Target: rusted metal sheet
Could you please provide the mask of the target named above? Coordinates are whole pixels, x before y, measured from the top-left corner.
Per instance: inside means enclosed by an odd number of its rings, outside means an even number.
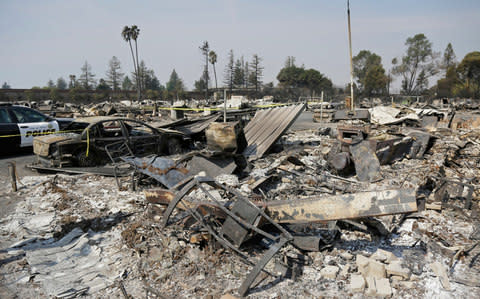
[[[238,122],[220,123],[214,122],[210,124],[205,133],[206,134],[207,144],[208,149],[212,151],[229,152],[235,152],[237,149],[237,136],[240,130],[238,126]]]
[[[136,158],[128,157],[122,157],[122,160],[136,166],[138,171],[146,175],[155,179],[164,185],[168,188],[171,188],[186,178],[188,173],[188,170],[178,165],[172,160],[156,156],[151,157]]]
[[[144,193],[147,201],[151,203],[157,204],[168,205],[175,196],[175,194],[168,190],[156,188],[157,189],[152,189],[144,190]]]
[[[273,201],[266,203],[267,212],[272,219],[280,223],[300,223],[346,219],[404,213],[413,212],[417,211],[417,206],[415,193],[415,189],[406,189],[398,190],[391,190],[364,192],[343,195],[327,196],[320,198],[312,198],[299,200]]]
[[[226,214],[214,203],[210,202],[188,201],[181,201],[177,204],[176,208],[183,210],[191,209],[195,208],[203,215],[208,215],[206,214],[214,215],[220,218],[225,218]],[[164,205],[169,205],[174,198],[176,194],[164,189],[157,188],[153,189],[144,190],[144,192],[146,199],[149,203]]]
[[[247,146],[243,153],[247,157],[252,160],[262,157],[268,150],[288,129],[292,125],[296,119],[305,108],[306,104],[302,104],[298,105],[281,107],[258,111],[253,118],[244,129]]]
[[[64,134],[59,134],[40,136],[35,137],[33,141],[33,150],[36,155],[44,156],[45,157],[49,155],[49,149],[51,144],[61,141],[68,140],[80,135],[73,133],[62,133]]]

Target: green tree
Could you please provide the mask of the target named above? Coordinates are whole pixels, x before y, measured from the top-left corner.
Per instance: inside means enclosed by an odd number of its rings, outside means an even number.
[[[133,84],[129,77],[127,76],[125,76],[123,81],[122,84],[122,90],[126,90],[128,91],[133,89]]]
[[[199,80],[194,82],[194,87],[195,91],[201,91],[205,90],[205,87],[206,83],[203,77],[203,73]]]
[[[49,96],[51,100],[54,100],[52,101],[57,102],[60,98],[59,93],[57,88],[53,87],[54,88],[50,88]]]
[[[254,54],[252,58],[252,60],[250,64],[251,72],[248,79],[249,83],[255,87],[255,91],[258,92],[260,87],[262,83],[263,73],[264,68],[261,64],[262,60],[263,59],[256,54]]]
[[[99,84],[96,86],[96,90],[103,91],[107,91],[112,89],[107,82],[107,81],[102,78],[102,79],[99,80]]]
[[[178,75],[175,70],[176,69],[173,69],[168,82],[166,84],[166,90],[176,98],[178,98],[183,94],[184,90],[185,90],[183,81]]]
[[[244,71],[243,62],[243,56],[242,59],[237,59],[237,60],[234,67],[234,71],[233,80],[234,86],[239,88],[243,87],[244,83],[245,76]]]
[[[217,61],[217,54],[212,49],[209,53],[209,60],[210,64],[212,64],[214,72],[215,84],[215,88],[218,89],[217,78],[215,65]]]
[[[91,67],[86,60],[83,66],[82,65],[81,72],[82,72],[80,76],[79,81],[84,89],[89,90],[93,88],[96,82],[94,79],[95,75],[91,72]]]
[[[444,52],[442,63],[442,67],[447,73],[448,69],[456,65],[456,56],[451,43],[448,43],[448,44]]]
[[[249,62],[247,60],[244,64],[244,86],[247,90],[249,87],[250,70]]]
[[[387,75],[386,77],[385,71],[382,65],[374,65],[370,67],[367,71],[363,80],[362,89],[363,94],[369,97],[376,95],[381,95],[387,93],[387,86],[389,83],[389,79]]]
[[[376,54],[371,52],[367,50],[361,50],[353,59],[354,75],[357,80],[356,84],[359,89],[361,94],[370,97],[370,96],[384,94],[386,90],[388,82],[388,78],[385,73],[385,71],[381,62],[381,57]]]
[[[461,82],[459,82],[455,66],[452,66],[447,70],[445,78],[439,79],[437,82],[437,95],[440,97],[452,97],[453,95],[454,86]]]
[[[140,90],[144,90],[145,88],[145,84],[147,80],[148,72],[149,71],[144,61],[143,60],[139,63],[137,72],[135,72],[131,74],[133,79],[134,79],[135,84],[134,88],[138,91],[140,88]]]
[[[125,74],[121,72],[121,64],[119,59],[115,56],[113,56],[109,62],[108,71],[107,69],[106,75],[107,79],[106,81],[112,89],[113,90],[115,91],[119,89],[121,81],[122,81],[124,75]]]
[[[209,46],[208,41],[204,41],[204,43],[199,48],[201,52],[204,57],[205,61],[204,72],[203,77],[206,83],[205,86],[205,98],[207,101],[208,97],[208,86],[209,76],[208,71],[209,51]]]
[[[82,98],[81,94],[79,93],[81,92],[80,87],[75,87],[69,90],[69,95],[72,102],[77,103],[81,102]]]
[[[465,97],[480,98],[480,51],[475,51],[467,54],[462,60],[459,64],[457,68],[457,74],[459,82],[454,86],[453,92],[455,95]]]
[[[305,71],[303,67],[297,67],[295,64],[295,58],[291,56],[287,57],[287,58],[283,68],[279,72],[277,75],[277,79],[279,82],[279,87],[281,88],[281,92],[279,96],[287,98],[296,98],[301,95],[302,80],[302,76]]]
[[[148,89],[147,91],[146,89],[146,97],[151,100],[157,101],[160,96],[160,94],[161,92],[157,90]]]
[[[228,56],[228,60],[224,73],[224,83],[229,89],[231,95],[234,85],[234,69],[235,71],[234,55],[233,50],[230,50]]]
[[[323,91],[330,94],[333,86],[332,82],[317,70],[313,69],[307,69],[309,70],[304,70],[301,74],[299,79],[301,83],[299,84],[303,87],[309,90],[310,96],[313,96],[316,91],[317,94]]]
[[[438,73],[438,70],[436,66],[436,56],[432,49],[432,44],[424,34],[418,34],[414,36],[407,38],[405,44],[407,47],[407,53],[401,58],[401,62],[397,66],[398,60],[396,59],[392,60],[392,64],[394,64],[393,70],[393,74],[401,76],[402,80],[402,92],[408,95],[418,94],[419,90],[426,84],[428,85],[428,78]],[[421,74],[421,80],[417,80]]]
[[[2,86],[2,89],[9,89],[12,87],[6,82],[4,82]]]
[[[362,85],[364,79],[369,68],[375,65],[381,65],[381,57],[376,54],[371,52],[367,50],[361,50],[357,55],[353,57],[354,76],[357,80],[358,85]]]
[[[163,87],[152,69],[149,69],[146,74],[145,83],[145,90],[149,90],[160,91],[164,89],[164,87]]]
[[[279,81],[280,87],[285,88],[297,88],[301,87],[302,83],[301,77],[304,71],[305,71],[304,68],[298,67],[294,65],[290,65],[292,66],[285,67],[281,69],[277,76],[277,80]]]
[[[67,89],[67,82],[61,77],[60,76],[57,80],[56,86],[59,90],[63,90]]]
[[[46,86],[47,88],[51,89],[56,87],[55,82],[54,84],[53,80],[49,79]]]

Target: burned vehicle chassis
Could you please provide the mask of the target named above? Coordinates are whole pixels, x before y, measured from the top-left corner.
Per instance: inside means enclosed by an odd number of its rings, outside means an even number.
[[[179,132],[153,128],[138,120],[114,117],[94,117],[90,119],[86,118],[75,121],[66,128],[66,133],[40,137],[36,137],[34,141],[34,152],[37,157],[37,162],[46,167],[54,167],[58,168],[75,166],[84,167],[90,167],[117,162],[121,156],[144,156],[152,154],[169,155],[182,152],[184,144],[184,135]],[[141,127],[143,130],[136,130],[135,126]]]

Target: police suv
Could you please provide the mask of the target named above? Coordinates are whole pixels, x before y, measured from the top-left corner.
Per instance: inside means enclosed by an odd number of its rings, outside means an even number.
[[[17,148],[30,147],[33,145],[33,140],[34,136],[53,133],[59,131],[65,124],[62,122],[68,122],[72,121],[54,119],[35,110],[24,106],[13,105],[9,103],[0,103],[0,150],[9,150]]]

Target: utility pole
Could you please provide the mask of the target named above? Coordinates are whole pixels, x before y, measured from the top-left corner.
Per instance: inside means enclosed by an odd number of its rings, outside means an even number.
[[[352,113],[354,110],[354,98],[353,79],[353,67],[352,48],[351,29],[350,15],[349,0],[347,0],[347,6],[348,24],[349,44],[350,67],[350,105]]]
[[[224,91],[224,123],[226,123],[226,114],[227,106],[226,108],[227,102],[227,92],[225,88]]]
[[[321,104],[320,111],[320,120],[322,123],[323,119],[323,108],[324,96],[324,92],[322,89],[321,94],[321,101],[320,106]]]

